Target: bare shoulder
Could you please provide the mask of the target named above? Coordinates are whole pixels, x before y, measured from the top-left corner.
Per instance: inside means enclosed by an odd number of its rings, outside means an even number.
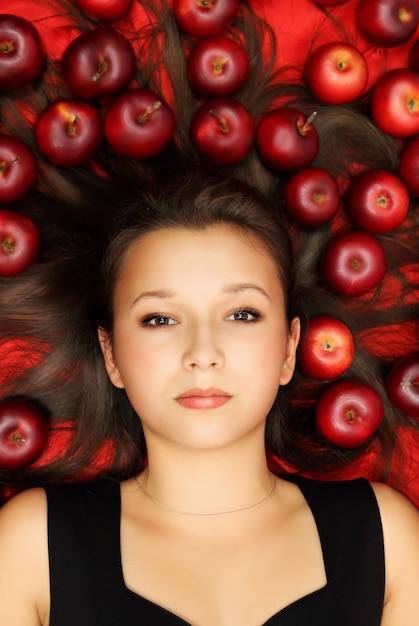
[[[16,537],[20,537],[19,545],[13,546],[13,551],[23,551],[21,544],[26,540],[42,539],[44,535],[46,536],[47,510],[46,496],[43,489],[31,489],[21,493],[14,497],[0,509],[0,539],[1,545],[5,544],[9,546],[9,540]]]
[[[47,526],[47,506],[45,492],[41,489],[31,489],[14,497],[0,509],[0,623],[10,626],[40,626],[48,623],[49,581]]]
[[[412,540],[415,545],[419,540],[418,532],[419,526],[419,511],[407,497],[400,492],[384,484],[378,483],[373,483],[372,486],[374,490],[380,510],[384,531],[389,537],[398,537],[398,544],[402,541],[407,541]],[[399,538],[399,532],[404,530],[403,536]]]
[[[386,593],[384,614],[382,624],[384,626],[393,626],[398,623],[404,626],[416,626],[419,613],[419,596],[417,592],[419,575],[419,512],[406,496],[383,484],[374,483],[373,488],[376,495],[381,514],[383,529],[386,566]]]

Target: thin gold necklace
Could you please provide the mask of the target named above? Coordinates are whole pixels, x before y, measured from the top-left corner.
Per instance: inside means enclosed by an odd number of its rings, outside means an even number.
[[[266,501],[273,495],[276,485],[276,478],[274,475],[273,485],[270,491],[260,500],[253,504],[240,508],[217,512],[202,513],[183,511],[172,508],[162,503],[149,494],[137,477],[134,478],[139,488],[148,499],[161,508],[172,513],[191,516],[204,517],[224,515],[236,513],[256,508]]]

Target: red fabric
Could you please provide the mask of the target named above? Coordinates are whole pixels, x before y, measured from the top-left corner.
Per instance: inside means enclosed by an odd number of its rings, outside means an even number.
[[[410,48],[419,36],[419,31],[406,45],[386,49],[373,46],[364,40],[357,31],[355,19],[357,0],[350,0],[340,5],[329,7],[329,11],[339,21],[340,27],[325,16],[324,10],[310,0],[251,0],[252,9],[265,17],[276,33],[278,50],[276,69],[288,68],[284,76],[300,79],[304,62],[310,50],[324,43],[342,39],[357,46],[365,56],[369,69],[368,87],[372,86],[380,76],[390,69],[407,66]],[[55,10],[36,0],[14,0],[12,8],[9,0],[0,0],[0,13],[12,12],[33,22],[41,34],[47,53],[51,58],[59,60],[68,44],[79,32],[68,26],[66,20]],[[402,427],[399,432],[399,445],[393,459],[389,482],[401,489],[419,507],[419,431]],[[361,341],[375,354],[393,359],[419,348],[418,324],[412,324],[368,331],[361,335]],[[2,379],[7,376],[7,368],[35,366],[41,356],[36,349],[30,357],[21,340],[17,340],[14,344],[0,346],[0,356],[2,364]],[[374,444],[362,458],[347,469],[321,478],[349,478],[362,475],[372,480],[378,476],[379,464],[379,451]],[[72,422],[67,422],[53,428],[47,448],[35,466],[46,464],[58,458],[66,448],[72,433]],[[112,446],[110,442],[99,454],[92,468],[86,471],[86,478],[106,467],[112,456]],[[384,292],[379,305],[384,307],[387,300],[390,305],[396,294],[399,286],[389,277],[384,284]],[[139,32],[147,23],[147,19],[138,1],[130,18]],[[413,282],[417,277],[417,266],[407,271],[407,278]],[[270,461],[274,467],[284,467],[280,460],[271,457]],[[414,292],[411,297],[417,299],[418,294]]]

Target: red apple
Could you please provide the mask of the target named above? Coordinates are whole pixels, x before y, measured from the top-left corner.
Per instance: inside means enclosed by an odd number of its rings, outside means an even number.
[[[285,185],[284,192],[284,202],[285,208],[292,218],[298,223],[307,227],[314,227],[322,225],[335,217],[339,210],[340,204],[340,194],[338,185],[336,180],[328,171],[318,168],[311,168],[302,170],[292,175]]]
[[[402,151],[400,156],[398,168],[398,173],[405,183],[410,193],[415,197],[419,197],[419,136],[405,146]]]
[[[187,61],[187,78],[192,88],[197,92],[206,96],[217,97],[232,96],[243,88],[249,78],[250,70],[250,61],[247,53],[241,44],[225,37],[213,37],[203,39],[194,46]]]
[[[81,98],[91,98],[115,95],[133,79],[135,71],[135,54],[131,43],[122,35],[116,31],[109,28],[102,28],[83,33],[72,41],[65,51],[62,61],[62,70],[65,81],[74,95]]]
[[[164,100],[148,89],[139,88],[126,91],[116,98],[106,113],[104,122],[107,141],[113,150],[119,154],[138,159],[148,159],[157,155],[163,151],[173,137],[175,121],[173,111]]]
[[[346,380],[334,383],[323,391],[317,403],[316,412],[316,418],[318,429],[326,440],[339,447],[354,448],[365,444],[374,434],[378,430],[384,415],[384,407],[381,397],[375,389],[363,382]]]
[[[319,315],[310,319],[307,331],[302,337],[299,348],[299,363],[302,371],[305,375],[317,380],[327,380],[335,378],[344,373],[352,364],[355,352],[354,340],[351,331],[343,322],[336,318],[324,315]]]
[[[201,157],[220,166],[227,166],[235,164],[243,160],[249,152],[253,144],[255,134],[253,118],[245,106],[233,98],[221,98],[208,102],[200,107],[193,116],[190,129],[191,139]]]
[[[372,89],[370,101],[370,108],[373,121],[382,131],[399,138],[411,137],[419,133],[419,73],[407,68],[401,68],[388,71],[379,79]]]
[[[323,277],[333,291],[346,296],[359,296],[376,287],[384,277],[387,271],[387,264],[383,248],[377,238],[366,232],[348,231],[332,237],[326,245],[322,255],[320,271]]]
[[[368,65],[362,53],[354,46],[341,41],[334,41],[322,45],[316,49],[308,56],[304,68],[305,79],[311,91],[316,98],[328,104],[337,105],[350,102],[363,94],[368,80]]]
[[[0,210],[0,276],[7,277],[13,277],[22,273],[36,262],[39,253],[40,243],[40,238],[38,229],[31,219],[19,212],[5,209]]]
[[[416,0],[360,0],[357,6],[356,13],[356,23],[362,36],[374,44],[380,46],[398,46],[403,44],[410,40],[414,34],[419,23],[419,8]]]
[[[98,111],[86,102],[80,101],[63,100],[50,105],[39,117],[35,126],[35,137],[41,152],[53,164],[61,166],[73,166],[78,165],[92,158],[99,148],[103,139],[103,125]]]
[[[32,23],[25,19],[16,15],[6,14],[0,14],[0,88],[4,90],[22,87],[34,80],[40,73],[43,67],[45,55],[40,35]]]
[[[197,37],[209,37],[222,34],[230,25],[237,16],[239,12],[239,0],[173,0],[173,8],[174,16],[179,26],[188,34]]]
[[[309,166],[317,155],[319,147],[319,138],[311,119],[314,115],[308,118],[304,113],[292,107],[282,107],[264,114],[258,126],[256,140],[258,151],[265,164],[274,169],[285,171],[294,171],[303,169]]]
[[[392,404],[399,410],[410,417],[419,419],[419,354],[413,354],[403,357],[394,364],[386,380],[386,388],[387,394]]]
[[[103,22],[111,22],[116,21],[127,15],[132,5],[133,0],[74,0],[79,9],[91,18]]]
[[[354,225],[358,228],[374,234],[380,234],[390,232],[403,222],[407,214],[410,202],[408,189],[401,179],[390,171],[374,169],[364,172],[354,179],[348,189],[345,199],[345,206],[347,213]]]
[[[34,185],[37,179],[37,161],[31,150],[21,141],[13,137],[4,135],[0,135],[0,202],[13,202],[25,196]]]
[[[31,402],[18,398],[8,398],[0,401],[0,470],[16,471],[29,466],[39,458],[46,446],[48,437],[48,425],[45,415]]]

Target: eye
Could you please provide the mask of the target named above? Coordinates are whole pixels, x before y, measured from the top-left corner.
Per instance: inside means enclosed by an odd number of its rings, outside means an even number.
[[[252,309],[241,309],[227,316],[226,320],[231,321],[236,321],[248,323],[249,322],[256,322],[260,320],[262,316],[256,311]]]
[[[170,317],[162,314],[154,314],[146,317],[141,321],[142,326],[149,327],[159,327],[173,325],[177,324],[177,321]]]

